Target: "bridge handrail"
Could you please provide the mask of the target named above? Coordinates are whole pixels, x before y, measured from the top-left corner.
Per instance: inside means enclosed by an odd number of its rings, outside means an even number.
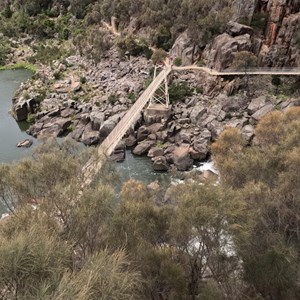
[[[254,67],[250,68],[230,69],[232,68],[224,69],[223,69],[217,72],[222,73],[226,73],[245,72],[284,72],[291,72],[295,71],[296,72],[300,72],[300,67],[289,67],[279,68],[267,67],[263,67],[259,68],[259,67],[254,68],[252,68]]]

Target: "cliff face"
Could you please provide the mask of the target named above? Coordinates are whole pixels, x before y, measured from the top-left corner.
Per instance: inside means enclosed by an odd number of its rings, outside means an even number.
[[[245,26],[234,23],[234,32],[231,25],[228,28],[227,33],[216,37],[212,43],[206,47],[202,56],[205,60],[207,64],[217,69],[229,68],[236,53],[240,51],[251,51],[258,56],[261,66],[278,67],[300,66],[300,0],[236,0],[233,2],[235,11],[234,16],[234,20],[241,21],[247,21],[250,23],[254,16],[267,16],[267,25],[263,33],[253,33],[248,36],[246,48],[242,42],[244,36],[243,31],[235,30],[239,28],[245,29]]]
[[[268,13],[268,23],[265,35],[265,39],[264,43],[266,46],[263,53],[261,53],[264,64],[271,66],[292,66],[299,65],[300,61],[299,60],[300,51],[296,45],[296,37],[300,32],[300,0],[267,0],[266,12]]]

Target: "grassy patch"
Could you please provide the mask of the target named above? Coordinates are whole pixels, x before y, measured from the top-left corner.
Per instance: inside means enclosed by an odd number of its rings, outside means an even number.
[[[38,72],[37,71],[37,66],[33,64],[26,62],[18,62],[18,63],[10,65],[0,66],[0,70],[10,70],[25,69],[29,70],[34,73]]]

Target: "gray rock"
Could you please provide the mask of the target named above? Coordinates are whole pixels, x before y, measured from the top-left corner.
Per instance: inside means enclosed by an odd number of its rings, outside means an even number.
[[[90,118],[93,130],[99,130],[102,124],[104,123],[105,119],[105,114],[102,112],[98,111],[94,111],[90,114]]]
[[[150,149],[148,153],[148,157],[153,158],[153,157],[162,156],[164,155],[164,150],[162,148],[156,147],[154,147]]]
[[[266,96],[260,96],[260,97],[253,99],[252,100],[248,106],[247,110],[250,115],[254,114],[257,111],[261,108],[266,104]]]
[[[174,58],[181,58],[183,66],[184,65],[189,65],[193,63],[193,59],[196,55],[198,50],[197,47],[193,47],[190,39],[187,33],[187,31],[186,31],[179,35],[179,36],[176,40],[171,50],[170,51],[170,55]]]
[[[204,129],[197,137],[195,137],[193,144],[193,148],[190,149],[190,153],[192,158],[196,160],[204,160],[207,156],[209,152],[209,150],[211,139],[212,136],[210,131],[208,129]]]
[[[100,137],[103,138],[107,137],[112,130],[113,130],[116,125],[116,123],[111,119],[109,119],[105,121],[102,125],[99,132],[100,132]]]
[[[212,44],[206,47],[203,53],[203,57],[207,60],[208,66],[212,67],[217,70],[222,70],[228,68],[232,63],[236,53],[240,51],[250,51],[252,46],[251,38],[249,34],[240,35],[236,37],[233,37],[226,33],[218,36],[214,39]]]
[[[27,131],[26,130],[27,134],[31,135],[36,138],[39,134],[40,132],[43,128],[43,123],[36,123],[32,125],[31,125]]]
[[[233,36],[236,36],[245,34],[249,34],[251,37],[253,33],[253,28],[252,28],[249,26],[235,22],[231,21],[228,24],[228,29],[229,33]]]
[[[70,92],[77,92],[81,89],[81,85],[82,86],[80,81],[76,81],[78,82],[73,82],[70,87]]]
[[[69,134],[69,136],[77,141],[80,141],[81,139],[81,137],[85,129],[85,125],[81,124],[77,125],[75,129]]]
[[[110,157],[111,160],[118,162],[124,161],[126,153],[125,150],[126,148],[125,141],[121,140],[117,145],[114,150],[114,151]]]
[[[15,146],[20,147],[27,148],[31,147],[32,143],[33,145],[33,141],[29,139],[26,139],[20,142]]]
[[[39,136],[43,136],[47,137],[49,136],[58,137],[62,135],[63,135],[64,131],[58,124],[53,124],[52,126],[45,128],[42,129],[38,134]]]
[[[168,138],[168,134],[167,131],[164,130],[164,131],[157,132],[156,134],[157,140],[162,141],[160,142],[164,143],[166,142]]]
[[[141,126],[137,131],[137,140],[138,142],[142,141],[146,139],[150,133],[147,127],[145,126]]]
[[[262,118],[268,113],[272,111],[274,109],[274,105],[272,104],[268,104],[264,106],[255,113],[252,116],[252,117],[255,121],[259,121]]]
[[[179,171],[185,171],[189,170],[192,166],[193,164],[193,160],[190,155],[189,150],[189,146],[187,145],[181,145],[183,146],[176,147],[172,154],[174,164]]]
[[[191,123],[193,124],[197,124],[197,123],[200,119],[207,111],[207,110],[204,106],[200,105],[196,105],[198,106],[195,106],[191,112],[190,117]]]
[[[85,128],[83,133],[81,137],[81,141],[86,145],[91,146],[89,145],[94,145],[98,143],[99,143],[100,140],[99,131],[97,131],[93,130],[91,124],[88,124]]]
[[[192,135],[192,133],[188,131],[184,130],[180,131],[175,137],[175,143],[178,145],[180,145],[184,143],[188,144],[191,143]]]
[[[57,107],[53,109],[48,112],[47,116],[52,118],[53,117],[59,116],[60,114],[60,109],[61,108]]]
[[[76,110],[75,112],[75,109],[71,108],[67,108],[63,110],[62,110],[60,114],[62,118],[63,117],[64,118],[69,117],[75,114]]]
[[[126,138],[125,143],[126,143],[126,147],[134,147],[132,146],[136,145],[137,141],[135,137],[132,135],[130,135]]]
[[[14,114],[13,114],[17,122],[18,121],[25,121],[27,119],[28,115],[27,103],[24,100],[23,102],[19,102],[15,107],[14,105]]]
[[[251,125],[247,125],[243,127],[241,133],[242,131],[242,135],[247,142],[251,142],[252,138],[253,139],[255,131],[253,126]]]
[[[153,141],[144,141],[140,143],[134,148],[133,153],[136,155],[142,155],[147,154],[150,149],[155,145],[155,142]]]
[[[169,169],[169,165],[166,158],[163,156],[158,156],[153,159],[153,169],[156,171],[167,171]]]

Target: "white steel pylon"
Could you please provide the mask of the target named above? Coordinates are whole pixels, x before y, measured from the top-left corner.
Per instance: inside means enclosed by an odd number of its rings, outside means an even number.
[[[159,104],[162,105],[167,108],[169,107],[169,98],[168,83],[167,76],[166,74],[164,80],[162,83],[153,95],[151,96],[148,107]],[[157,75],[157,71],[158,67],[156,65],[154,69],[153,80],[155,79]]]

